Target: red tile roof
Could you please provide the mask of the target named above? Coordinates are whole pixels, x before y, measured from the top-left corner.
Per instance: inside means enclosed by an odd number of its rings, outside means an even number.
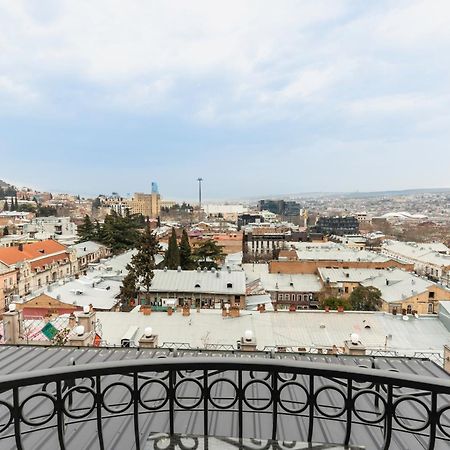
[[[50,256],[56,253],[67,251],[67,247],[53,240],[47,240],[28,244],[23,244],[23,250],[19,250],[18,246],[6,248],[0,248],[0,261],[8,265],[16,264],[23,261],[36,259],[46,255]]]

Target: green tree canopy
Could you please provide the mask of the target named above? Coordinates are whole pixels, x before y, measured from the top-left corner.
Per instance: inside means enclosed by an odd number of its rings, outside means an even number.
[[[192,250],[190,244],[188,235],[186,230],[183,228],[180,244],[180,265],[183,270],[189,270],[193,268],[194,264],[192,256]]]
[[[5,236],[9,235],[9,231],[8,226],[5,226],[3,229],[3,236]]]
[[[320,300],[320,305],[321,309],[325,309],[327,307],[333,310],[337,310],[340,307],[344,308],[344,310],[349,310],[352,308],[348,299],[341,297],[331,296],[329,297],[325,297],[321,299]]]
[[[154,276],[154,271],[156,267],[155,257],[161,249],[156,235],[152,232],[148,226],[147,226],[138,241],[137,248],[137,253],[133,256],[130,264],[136,275],[137,280],[144,289],[147,296],[149,295],[152,280]]]
[[[90,217],[86,214],[81,225],[78,226],[78,228],[79,242],[83,242],[95,239],[97,237],[96,234],[96,230],[94,225]]]
[[[131,306],[131,301],[135,299],[138,294],[137,279],[136,273],[134,267],[129,263],[126,268],[127,268],[128,272],[124,278],[122,284],[120,288],[120,292],[119,296],[123,304],[127,306],[127,307]]]
[[[176,233],[174,228],[172,228],[172,232],[168,244],[168,248],[165,255],[164,265],[169,269],[177,269],[180,264],[180,252],[177,241]]]
[[[359,311],[375,311],[379,310],[382,304],[381,295],[380,290],[374,287],[370,286],[367,287],[363,286],[359,286],[353,290],[349,297],[349,301],[352,310]]]
[[[210,239],[202,243],[194,250],[193,255],[194,259],[203,267],[213,266],[217,266],[217,262],[223,259],[224,255],[225,256],[222,250],[223,247],[219,246],[214,240]]]

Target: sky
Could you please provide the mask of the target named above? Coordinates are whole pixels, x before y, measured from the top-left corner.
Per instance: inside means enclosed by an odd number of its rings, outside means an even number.
[[[375,1],[315,0],[240,1],[62,0],[0,0],[0,179],[44,190],[92,195],[112,193],[150,192],[151,181],[157,181],[163,198],[180,200],[196,198],[198,176],[203,178],[205,201],[308,192],[361,191],[450,187],[450,2],[446,0]]]

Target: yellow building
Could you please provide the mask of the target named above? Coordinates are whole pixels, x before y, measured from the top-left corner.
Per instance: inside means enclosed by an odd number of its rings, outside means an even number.
[[[130,203],[130,209],[132,214],[140,214],[144,216],[144,217],[155,218],[159,216],[161,209],[161,201],[160,194],[158,193],[144,194],[146,193],[135,193]]]

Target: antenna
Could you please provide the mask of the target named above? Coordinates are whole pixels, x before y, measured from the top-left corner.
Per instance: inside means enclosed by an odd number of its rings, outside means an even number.
[[[199,209],[201,215],[202,201],[202,184],[203,178],[199,177],[197,180],[199,184]]]

